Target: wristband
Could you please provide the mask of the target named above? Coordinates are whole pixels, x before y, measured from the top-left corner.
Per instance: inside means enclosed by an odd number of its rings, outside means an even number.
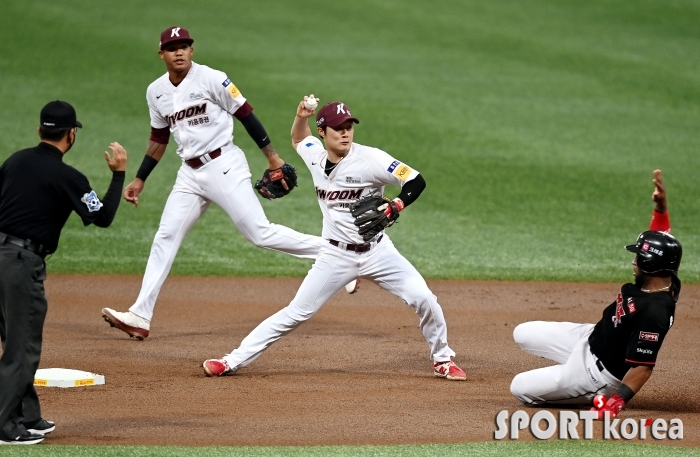
[[[650,226],[650,230],[655,230],[665,232],[670,232],[670,221],[668,209],[662,213],[660,213],[654,210],[651,221]]]
[[[400,198],[396,198],[387,204],[387,208],[383,211],[389,219],[394,219],[398,218],[399,212],[403,210],[405,206],[403,202]]]
[[[627,403],[632,399],[635,394],[630,387],[625,384],[621,384],[616,393]]]
[[[157,160],[151,156],[145,155],[141,165],[139,169],[136,174],[136,178],[140,178],[144,182],[150,174],[158,163],[158,160]]]

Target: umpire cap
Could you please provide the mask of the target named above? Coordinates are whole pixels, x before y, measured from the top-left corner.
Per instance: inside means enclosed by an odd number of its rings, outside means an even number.
[[[677,273],[681,262],[682,254],[682,247],[678,240],[670,234],[659,231],[645,231],[639,235],[635,244],[625,246],[626,250],[637,254],[637,265],[640,270],[647,274],[673,274]]]
[[[56,100],[48,103],[42,109],[40,115],[40,125],[43,127],[59,129],[62,128],[72,128],[76,127],[83,128],[82,124],[77,119],[76,112],[72,105],[63,101]]]

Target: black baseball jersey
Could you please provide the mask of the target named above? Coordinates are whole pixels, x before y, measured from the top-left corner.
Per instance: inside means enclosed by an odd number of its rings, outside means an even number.
[[[680,281],[674,274],[670,290],[652,293],[642,292],[640,283],[623,285],[615,302],[605,308],[602,319],[598,322],[589,338],[591,351],[612,375],[621,380],[631,367],[642,365],[651,367],[655,366],[657,356],[665,336],[673,324],[676,304],[681,286]]]
[[[98,197],[85,176],[79,171],[63,162],[63,152],[46,142],[41,142],[37,147],[19,151],[10,156],[0,168],[0,232],[19,238],[28,239],[35,243],[43,245],[47,253],[54,253],[57,247],[61,231],[71,212],[75,211],[81,218],[85,225],[94,224],[101,227],[106,227],[110,225],[116,213],[120,201],[125,172],[114,172],[109,189],[101,201]]]

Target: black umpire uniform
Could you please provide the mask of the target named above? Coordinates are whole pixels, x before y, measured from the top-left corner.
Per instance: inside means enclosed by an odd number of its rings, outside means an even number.
[[[76,127],[82,127],[72,106],[65,102],[55,101],[46,105],[41,112],[39,133],[42,141],[38,146],[16,152],[6,160],[0,168],[0,287],[0,334],[3,352],[0,361],[0,444],[33,444],[41,441],[45,433],[54,430],[53,422],[42,419],[38,397],[33,385],[34,377],[40,361],[43,327],[47,309],[44,287],[46,272],[44,258],[56,251],[61,231],[71,212],[75,210],[85,225],[94,224],[100,227],[108,227],[113,220],[119,204],[126,172],[113,170],[126,167],[126,156],[123,150],[121,166],[107,160],[113,175],[107,194],[100,200],[84,175],[62,161],[63,155],[74,144]]]

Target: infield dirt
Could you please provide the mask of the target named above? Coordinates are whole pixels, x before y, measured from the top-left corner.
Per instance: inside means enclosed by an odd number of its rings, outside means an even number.
[[[292,299],[303,278],[283,279],[170,277],[159,298],[149,338],[138,342],[103,322],[100,312],[104,306],[126,311],[138,294],[141,277],[49,275],[46,286],[49,303],[41,368],[60,367],[90,371],[105,375],[107,385],[66,389],[38,387],[44,417],[55,420],[57,427],[45,444],[256,445],[316,445],[450,443],[493,440],[495,414],[502,410],[514,411],[523,407],[509,394],[509,383],[517,372],[548,365],[548,361],[523,353],[512,340],[512,329],[519,323],[531,320],[598,322],[604,307],[615,299],[619,284],[428,281],[446,315],[450,345],[457,353],[455,360],[468,374],[468,382],[447,381],[433,376],[426,343],[419,330],[417,316],[397,298],[364,280],[357,295],[338,293],[315,317],[275,344],[254,363],[231,377],[205,378],[201,365],[206,358],[218,358],[231,351],[249,331]],[[676,322],[665,341],[654,375],[621,417],[683,419],[685,439],[666,444],[700,446],[700,395],[698,391],[700,286],[684,286],[676,313]]]

